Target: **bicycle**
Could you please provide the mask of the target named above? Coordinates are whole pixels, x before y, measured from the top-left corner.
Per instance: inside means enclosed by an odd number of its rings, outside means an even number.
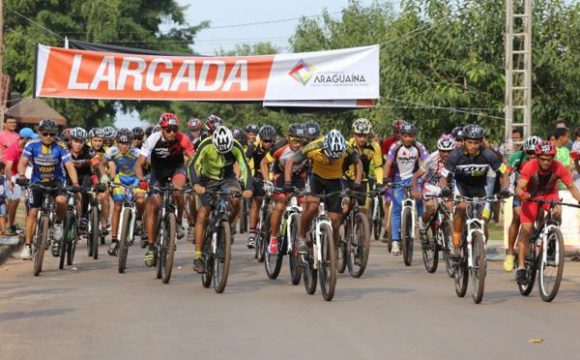
[[[370,210],[371,208],[369,220],[370,228],[369,232],[373,234],[375,241],[381,240],[380,239],[383,225],[384,217],[383,197],[381,192],[375,190],[370,192]]]
[[[206,193],[213,197],[212,209],[209,223],[206,229],[203,252],[204,272],[201,274],[202,284],[205,288],[209,288],[213,281],[214,291],[221,294],[225,289],[229,273],[231,257],[231,226],[229,219],[231,212],[230,198],[238,198],[242,195],[237,192],[230,192],[226,189]]]
[[[526,266],[526,284],[518,284],[519,291],[522,295],[526,296],[530,294],[533,288],[538,271],[539,273],[539,292],[543,301],[550,302],[555,298],[559,289],[563,273],[565,259],[564,242],[562,234],[559,228],[559,224],[554,218],[556,206],[560,205],[580,208],[580,205],[564,203],[556,200],[537,200],[531,199],[526,201],[538,203],[540,205],[549,204],[549,209],[544,220],[544,211],[539,211],[534,232],[530,236],[525,262]],[[553,268],[553,274],[548,270]]]
[[[466,221],[463,232],[460,250],[460,260],[454,275],[455,290],[458,297],[462,297],[466,294],[469,278],[471,278],[472,292],[473,301],[477,304],[481,303],[484,293],[484,286],[487,266],[486,251],[486,239],[484,231],[485,225],[485,221],[480,219],[479,216],[483,208],[483,204],[487,201],[493,202],[501,200],[497,196],[487,197],[473,197],[459,196],[454,200],[467,202]]]
[[[32,257],[34,261],[33,270],[33,275],[38,276],[42,270],[45,250],[49,245],[49,233],[53,227],[55,216],[55,206],[54,199],[51,193],[59,188],[53,185],[49,186],[43,185],[39,183],[31,183],[23,187],[30,190],[36,188],[42,190],[43,198],[41,207],[38,209],[36,221],[37,226],[32,245]]]
[[[414,241],[416,230],[417,206],[415,200],[412,195],[412,185],[404,185],[397,183],[389,183],[388,186],[394,189],[397,188],[404,188],[404,197],[402,201],[401,214],[400,242],[404,263],[407,266],[412,266]]]
[[[88,203],[87,212],[89,217],[87,235],[87,253],[89,257],[93,257],[94,261],[98,259],[99,240],[101,237],[99,224],[99,220],[101,215],[101,205],[97,198],[97,194],[106,191],[98,185],[96,186],[85,190],[90,190],[88,193]]]
[[[293,195],[298,192],[298,189],[294,189],[295,193],[289,194],[289,201],[281,220],[280,228],[278,230],[279,237],[278,251],[278,255],[273,255],[266,251],[265,260],[265,267],[267,275],[270,279],[276,279],[279,275],[284,255],[289,255],[289,265],[292,285],[299,285],[302,272],[302,268],[300,264],[300,256],[296,249],[298,225],[303,208],[299,206],[297,197]],[[268,226],[266,247],[269,247],[271,231],[269,226]],[[274,191],[280,192],[284,189],[275,188]]]
[[[64,268],[65,259],[68,266],[72,265],[73,263],[76,250],[76,245],[79,239],[79,229],[76,204],[77,199],[76,192],[72,191],[67,188],[67,208],[64,221],[63,234],[60,245],[60,257],[59,270]]]
[[[118,230],[117,234],[120,234],[119,243],[117,250],[118,260],[118,273],[125,273],[128,253],[128,248],[134,243],[134,234],[136,219],[136,210],[134,190],[138,188],[137,186],[132,186],[113,183],[109,183],[111,187],[115,188],[115,187],[123,189],[123,202],[119,218]]]
[[[334,192],[323,195],[316,195],[320,200],[318,214],[314,219],[308,234],[311,246],[306,254],[302,254],[303,277],[306,292],[311,296],[316,291],[317,283],[317,274],[320,281],[322,297],[327,301],[331,301],[334,295],[336,283],[336,258],[337,252],[334,244],[332,223],[327,214],[326,208],[323,199],[343,192]]]
[[[256,227],[255,238],[255,257],[260,263],[264,262],[266,253],[266,242],[270,243],[269,242],[270,224],[270,205],[271,201],[272,191],[266,191],[265,195],[262,200],[259,211],[258,216],[258,222]],[[254,181],[260,181],[262,180],[256,179]]]
[[[344,272],[347,266],[350,274],[354,278],[359,278],[365,271],[368,259],[370,248],[370,237],[369,222],[366,213],[362,212],[356,196],[359,193],[349,190],[345,190],[344,195],[350,198],[350,209],[346,216],[343,218],[341,226],[343,233],[339,238],[337,250],[337,271],[340,273]]]
[[[454,273],[449,260],[450,246],[452,239],[452,226],[450,214],[440,196],[425,195],[424,199],[435,199],[437,202],[437,207],[432,217],[427,221],[425,230],[426,234],[426,241],[421,240],[421,245],[423,256],[423,261],[427,272],[431,273],[435,273],[438,267],[439,255],[439,251],[442,251],[447,271],[448,277],[453,277]]]

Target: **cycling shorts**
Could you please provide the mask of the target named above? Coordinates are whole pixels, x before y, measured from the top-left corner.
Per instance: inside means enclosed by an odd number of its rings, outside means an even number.
[[[340,213],[342,210],[342,198],[340,193],[343,189],[343,183],[341,179],[325,179],[320,177],[316,175],[311,175],[309,183],[310,183],[310,187],[311,195],[315,196],[324,194],[335,193],[330,196],[325,198],[324,202],[326,206],[326,211],[334,213]]]
[[[541,206],[544,211],[549,211],[550,204],[546,203],[542,204],[534,203],[536,202],[524,201],[521,207],[520,222],[522,224],[530,223],[534,223],[538,215]],[[559,196],[558,193],[548,194],[534,197],[534,199],[539,200],[559,200]]]
[[[126,176],[117,174],[113,180],[113,184],[120,184],[128,186],[138,186],[139,182],[136,176]],[[112,191],[112,197],[114,201],[124,201],[124,189],[121,187],[114,187]],[[134,191],[134,195],[138,194],[145,193],[145,190],[137,188]]]

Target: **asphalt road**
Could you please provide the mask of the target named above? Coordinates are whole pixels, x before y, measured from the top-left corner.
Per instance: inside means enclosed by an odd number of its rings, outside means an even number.
[[[102,258],[96,261],[87,258],[84,244],[79,246],[75,266],[59,272],[56,260],[47,252],[45,271],[38,277],[32,277],[32,263],[13,259],[0,268],[0,360],[29,359],[263,359],[498,359],[513,356],[523,359],[572,359],[578,357],[578,334],[580,330],[580,263],[567,262],[560,293],[552,304],[542,303],[536,288],[528,299],[519,295],[512,275],[502,271],[500,262],[490,262],[484,299],[481,305],[475,305],[470,297],[456,298],[452,281],[441,268],[436,274],[427,274],[416,253],[414,266],[405,268],[401,257],[395,258],[387,254],[383,244],[373,243],[367,271],[360,280],[344,274],[339,276],[334,301],[323,301],[319,291],[313,296],[306,295],[303,285],[291,286],[286,258],[279,280],[266,279],[263,264],[256,263],[245,246],[245,236],[239,234],[234,245],[233,264],[225,293],[217,294],[201,286],[200,277],[191,270],[192,244],[180,240],[173,277],[167,286],[155,279],[155,272],[143,266],[143,251],[136,245],[131,248],[127,274],[116,273],[116,259],[110,258],[101,246]],[[542,343],[531,343],[530,339],[542,339]]]

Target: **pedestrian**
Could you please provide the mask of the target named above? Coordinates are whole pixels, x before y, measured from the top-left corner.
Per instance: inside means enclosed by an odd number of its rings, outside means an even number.
[[[12,144],[18,140],[19,136],[18,132],[16,130],[18,125],[16,119],[12,118],[6,118],[4,124],[4,130],[0,132],[0,161],[3,161],[3,154]]]
[[[3,236],[12,235],[6,231],[6,227],[7,205],[7,182],[5,174],[4,176],[5,164],[2,162],[0,162],[0,221],[0,232]]]

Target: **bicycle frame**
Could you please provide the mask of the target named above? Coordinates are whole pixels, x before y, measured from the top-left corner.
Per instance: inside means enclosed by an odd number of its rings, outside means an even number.
[[[332,224],[328,216],[326,211],[324,202],[322,200],[319,204],[319,209],[318,214],[314,220],[314,225],[311,230],[313,233],[315,240],[313,247],[313,253],[316,257],[313,263],[313,268],[318,269],[319,262],[322,261],[321,236],[322,233],[321,228],[322,224],[326,224],[332,228]],[[330,241],[334,241],[331,238]]]
[[[473,234],[477,232],[481,234],[484,244],[484,249],[486,248],[487,240],[485,236],[485,232],[483,230],[486,222],[478,218],[477,209],[475,205],[478,203],[487,200],[484,198],[472,198],[468,205],[468,208],[466,212],[466,227],[467,255],[468,253],[467,262],[469,268],[473,268],[473,249],[472,244],[473,238]]]
[[[283,218],[283,222],[284,232],[287,240],[287,244],[288,252],[289,254],[293,250],[292,245],[292,241],[289,241],[290,237],[291,226],[293,221],[293,214],[301,214],[303,210],[302,207],[299,206],[297,198],[294,196],[292,196],[289,201],[289,203],[286,208]]]
[[[401,211],[401,220],[403,219],[403,215],[405,210],[410,208],[412,215],[412,221],[411,234],[415,234],[416,228],[416,221],[417,213],[416,202],[411,193],[411,186],[405,186],[397,185],[404,188],[404,197],[402,202]],[[401,225],[402,227],[402,220]]]
[[[134,195],[134,187],[130,186],[116,185],[117,186],[123,186],[123,203],[119,218],[118,229],[117,234],[122,235],[122,224],[121,219],[123,219],[123,214],[128,211],[130,212],[130,218],[128,235],[128,239],[133,239],[134,235],[135,222],[136,216],[136,209]]]

